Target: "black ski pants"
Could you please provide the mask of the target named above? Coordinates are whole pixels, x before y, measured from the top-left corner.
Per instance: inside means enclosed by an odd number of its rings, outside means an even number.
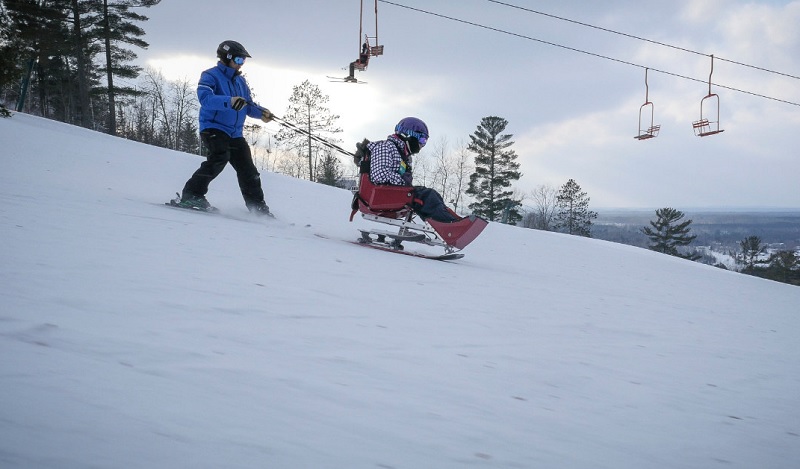
[[[413,210],[424,219],[431,218],[437,221],[447,223],[455,221],[459,219],[447,208],[441,196],[436,190],[422,186],[414,186],[414,201],[412,205]]]
[[[250,207],[263,202],[264,196],[259,173],[253,161],[249,146],[244,137],[232,138],[224,132],[217,129],[207,129],[200,134],[203,143],[209,152],[207,159],[185,184],[182,195],[184,199],[193,196],[205,196],[208,191],[209,184],[220,174],[229,162],[237,174],[238,183],[246,205]]]

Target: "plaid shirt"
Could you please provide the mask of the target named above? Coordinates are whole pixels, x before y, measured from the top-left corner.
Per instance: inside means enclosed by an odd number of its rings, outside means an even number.
[[[386,184],[402,186],[411,185],[410,178],[408,184],[401,176],[400,171],[400,167],[406,148],[406,143],[394,135],[390,135],[386,140],[372,142],[367,145],[371,155],[370,172],[370,179],[375,184]],[[411,155],[408,155],[405,160],[410,172],[411,162]]]

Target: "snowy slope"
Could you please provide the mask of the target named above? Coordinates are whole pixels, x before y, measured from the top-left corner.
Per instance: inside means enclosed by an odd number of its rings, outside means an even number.
[[[242,203],[230,168],[212,185],[209,199],[232,218],[180,211],[161,206],[200,164],[198,157],[156,148],[18,113],[0,121],[0,295],[0,468],[632,468],[795,468],[800,460],[800,289],[618,244],[491,224],[457,262],[436,262],[372,250],[341,241],[354,238],[362,221],[348,222],[350,193],[273,174],[262,174],[268,201],[279,221],[250,219]]]

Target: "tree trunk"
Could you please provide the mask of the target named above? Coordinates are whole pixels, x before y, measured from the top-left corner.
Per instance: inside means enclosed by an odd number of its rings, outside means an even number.
[[[105,40],[105,48],[108,89],[108,127],[107,132],[112,135],[116,135],[116,114],[115,97],[113,81],[112,56],[111,45],[111,34],[108,10],[108,0],[103,0],[103,7],[104,32]]]
[[[308,130],[307,139],[308,150],[309,172],[309,180],[314,182],[313,163],[312,155],[311,128],[311,104],[310,99],[307,102],[308,111],[307,116],[307,132]]]
[[[81,22],[79,4],[78,0],[72,0],[73,18],[74,18],[73,27],[74,46],[77,65],[79,114],[80,118],[80,126],[87,128],[92,128],[92,123],[90,109],[91,104],[89,94],[88,77],[85,51],[83,46],[84,42],[81,27]]]

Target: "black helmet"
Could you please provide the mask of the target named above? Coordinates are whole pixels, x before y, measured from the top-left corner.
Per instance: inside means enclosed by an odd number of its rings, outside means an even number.
[[[222,61],[227,63],[227,62],[235,57],[252,57],[241,44],[235,41],[230,40],[226,40],[219,45],[217,51],[217,57]]]

